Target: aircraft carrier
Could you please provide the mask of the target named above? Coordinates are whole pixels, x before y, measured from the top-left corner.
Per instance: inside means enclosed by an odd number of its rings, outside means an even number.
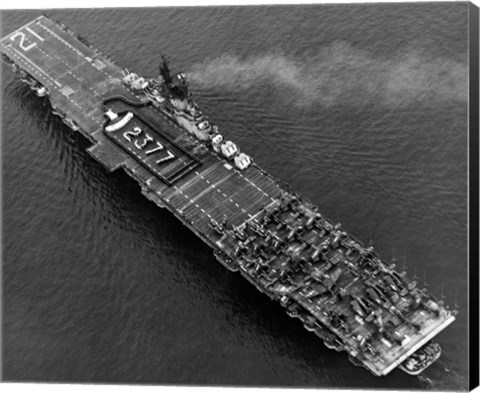
[[[346,352],[354,364],[363,366],[377,376],[385,376],[397,367],[412,375],[418,374],[440,357],[441,347],[431,339],[454,321],[456,313],[408,278],[392,264],[384,263],[371,246],[366,246],[322,215],[316,206],[261,168],[232,141],[225,141],[218,127],[212,124],[193,101],[184,72],[172,74],[165,59],[160,64],[158,77],[147,79],[119,68],[83,38],[45,16],[41,16],[1,39],[0,46],[3,58],[40,97],[48,97],[53,111],[72,129],[79,132],[91,142],[88,152],[109,171],[122,169],[139,183],[143,194],[157,205],[168,210],[213,249],[215,258],[231,271],[238,272],[264,293],[281,304],[289,316],[299,318],[307,329],[321,338],[327,347]]]

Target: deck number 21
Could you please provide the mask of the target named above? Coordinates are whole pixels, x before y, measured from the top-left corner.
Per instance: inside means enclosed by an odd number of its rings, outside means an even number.
[[[21,31],[18,31],[10,37],[10,41],[15,41],[18,37],[20,38],[19,47],[24,51],[28,51],[37,45],[37,43],[36,42],[30,43],[28,46],[25,41],[26,37],[25,33]],[[32,30],[26,26],[26,30],[41,41],[45,40]]]

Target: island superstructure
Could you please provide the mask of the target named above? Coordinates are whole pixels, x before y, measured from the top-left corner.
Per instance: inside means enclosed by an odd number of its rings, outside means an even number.
[[[261,291],[284,307],[289,316],[299,318],[307,329],[321,338],[327,347],[346,352],[353,363],[364,367],[377,376],[386,375],[398,366],[409,374],[419,374],[440,356],[441,348],[431,339],[455,320],[455,313],[391,264],[384,263],[371,246],[367,246],[322,215],[315,205],[258,166],[251,157],[232,141],[226,141],[218,127],[212,124],[192,99],[185,73],[172,74],[165,59],[161,61],[158,77],[147,79],[119,68],[83,38],[45,16],[41,16],[0,40],[1,56],[39,96],[48,96],[53,111],[72,129],[79,132],[91,142],[88,152],[110,172],[121,168],[139,183],[143,194],[157,205],[168,210],[212,248],[216,259],[231,271],[238,272]]]

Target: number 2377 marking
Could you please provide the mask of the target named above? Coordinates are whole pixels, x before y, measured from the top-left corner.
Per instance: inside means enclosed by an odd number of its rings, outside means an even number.
[[[133,130],[128,131],[123,134],[124,138],[130,142],[133,141],[134,145],[138,150],[142,150],[151,142],[155,142],[155,147],[149,149],[144,152],[147,156],[156,152],[165,150],[165,148],[160,142],[156,141],[148,134],[142,139],[144,140],[138,139],[133,140],[133,138],[137,138],[141,135],[143,130],[138,127],[134,127]],[[155,161],[157,165],[175,158],[174,154],[168,150],[166,150],[167,155]]]

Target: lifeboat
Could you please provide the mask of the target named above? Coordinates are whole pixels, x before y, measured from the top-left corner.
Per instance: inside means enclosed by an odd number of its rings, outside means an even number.
[[[220,149],[223,155],[228,159],[232,158],[233,157],[237,154],[238,150],[237,146],[231,141],[225,141],[220,147]]]
[[[208,121],[205,120],[199,123],[198,123],[196,127],[195,134],[199,140],[208,140],[209,138],[209,134],[212,128]]]
[[[131,86],[133,82],[139,78],[139,77],[137,74],[133,73],[128,73],[122,80],[126,85]]]
[[[224,140],[223,136],[220,134],[215,134],[215,135],[211,137],[211,140],[212,146],[215,152],[219,153],[221,148],[221,146]]]
[[[144,89],[149,86],[149,82],[144,79],[143,77],[139,77],[136,73],[129,73],[122,79],[123,83],[124,83],[128,86],[132,87],[133,89],[140,90]]]
[[[136,79],[131,85],[132,88],[137,90],[141,90],[147,88],[149,84],[143,77],[139,77],[141,78]]]
[[[252,161],[251,157],[244,153],[238,153],[234,158],[234,162],[236,167],[241,170],[245,170],[246,169],[251,165]]]
[[[43,86],[42,86],[38,88],[37,87],[36,92],[37,96],[42,97],[44,97],[47,93],[47,89]]]

